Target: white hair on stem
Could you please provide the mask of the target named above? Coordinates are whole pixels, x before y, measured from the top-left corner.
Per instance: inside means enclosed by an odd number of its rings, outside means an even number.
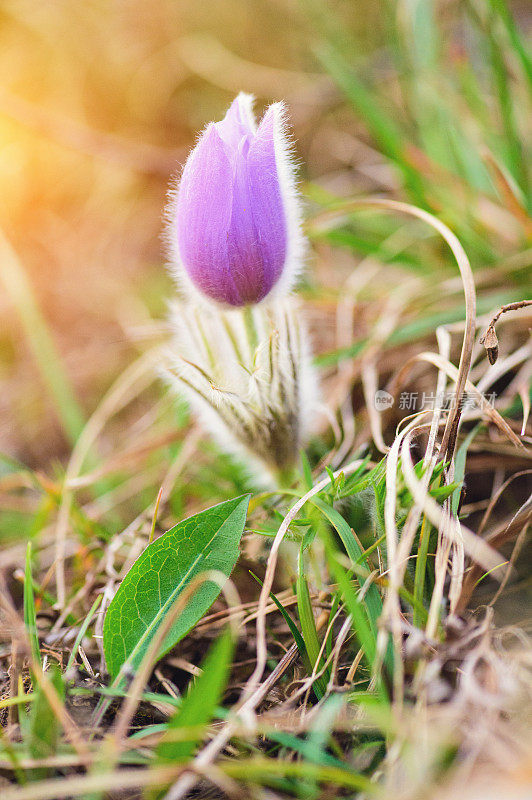
[[[172,307],[170,319],[174,329],[174,340],[167,353],[168,366],[165,375],[170,384],[187,399],[193,410],[225,451],[237,456],[256,472],[264,475],[265,466],[270,477],[291,469],[297,460],[300,449],[310,432],[312,412],[316,405],[317,383],[311,364],[308,339],[304,326],[296,313],[296,301],[292,297],[281,303],[228,311],[211,307],[209,315],[189,303],[177,303]]]

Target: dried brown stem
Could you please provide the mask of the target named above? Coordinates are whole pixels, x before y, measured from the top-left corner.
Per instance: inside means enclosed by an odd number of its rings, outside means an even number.
[[[502,314],[509,312],[518,310],[532,305],[532,300],[522,300],[502,306],[490,322],[484,334],[479,341],[485,347],[490,364],[493,365],[497,360],[499,352],[498,339],[495,329],[495,325]]]

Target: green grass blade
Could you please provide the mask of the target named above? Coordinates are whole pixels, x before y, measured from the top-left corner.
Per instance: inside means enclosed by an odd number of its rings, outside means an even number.
[[[303,548],[300,548],[298,559],[298,571],[296,584],[297,602],[300,623],[302,634],[312,669],[317,672],[323,667],[323,658],[319,657],[321,647],[316,627],[312,605],[304,568],[304,553]],[[327,675],[326,673],[315,681],[318,698],[322,697],[326,690],[327,684]]]
[[[523,150],[520,134],[516,118],[514,103],[518,98],[514,98],[507,67],[504,58],[501,43],[495,33],[492,19],[488,28],[488,40],[490,52],[493,80],[498,97],[500,116],[505,135],[503,144],[506,155],[507,165],[512,175],[524,193],[528,198],[528,177],[527,160]]]
[[[282,615],[285,622],[289,628],[296,644],[299,652],[309,672],[311,671],[311,667],[304,639],[290,615],[280,602],[274,593],[270,591],[269,596],[276,606]],[[263,582],[251,570],[250,573],[254,579],[258,582],[260,586],[263,586]]]
[[[414,597],[418,605],[414,605],[413,610],[413,622],[415,626],[419,627],[423,624],[424,620],[419,606],[424,607],[423,602],[426,578],[427,560],[430,540],[431,524],[424,515],[421,527],[416,562],[414,581]]]
[[[455,457],[454,466],[454,476],[453,481],[459,485],[454,491],[452,497],[452,508],[453,514],[457,515],[465,473],[465,469],[468,449],[481,427],[479,422],[468,434],[458,449]]]
[[[25,576],[23,598],[24,624],[29,638],[32,656],[35,664],[41,664],[41,659],[36,616],[35,598],[33,588],[31,557],[32,549],[31,542],[28,542],[26,553]]]
[[[530,89],[532,92],[532,59],[521,38],[511,12],[505,0],[490,0],[492,9],[497,13],[504,23],[515,52],[520,60],[530,85]]]
[[[196,746],[203,736],[207,724],[211,721],[226,686],[229,675],[234,647],[234,643],[231,630],[227,629],[212,646],[202,666],[202,674],[197,677],[182,702],[179,708],[169,722],[167,732],[162,738],[156,749],[156,761],[165,763],[186,761],[191,757]]]
[[[405,151],[405,136],[392,117],[380,106],[377,93],[369,90],[348,66],[340,55],[329,46],[322,46],[317,53],[319,59],[345,94],[369,129],[371,134],[381,148],[384,154],[392,160],[404,175],[405,180],[409,186],[416,201],[421,205],[427,205],[424,196],[423,183],[418,172],[408,161]]]
[[[355,537],[351,528],[339,512],[318,497],[314,497],[310,501],[320,510],[333,526],[340,537],[350,559],[353,565],[360,564],[370,571],[364,552],[360,547]],[[382,603],[378,588],[373,582],[368,588],[365,597],[365,604],[367,609],[369,621],[375,636],[377,631],[377,621],[382,611]]]
[[[299,781],[310,778],[332,785],[335,789],[338,797],[338,790],[344,788],[362,792],[369,797],[377,796],[381,794],[376,784],[365,776],[354,772],[346,768],[342,769],[326,764],[314,764],[306,760],[294,761],[289,761],[264,757],[255,757],[241,760],[227,760],[223,762],[221,768],[228,776],[253,783],[277,786],[275,780],[280,777],[293,777]]]
[[[30,719],[28,749],[33,758],[44,759],[54,755],[57,747],[59,732],[59,722],[41,686],[36,688],[36,696],[31,708]],[[47,674],[51,684],[60,699],[64,699],[64,685],[60,669],[56,664],[52,664]]]
[[[329,533],[322,533],[327,558],[332,574],[339,587],[343,602],[352,618],[352,626],[362,648],[367,663],[370,668],[375,667],[376,657],[376,637],[369,622],[365,605],[359,598],[356,590],[346,571],[340,563]]]
[[[98,595],[87,615],[78,633],[70,654],[66,669],[67,673],[71,669],[74,663],[78,649],[83,639],[95,613],[102,599],[102,595]]]

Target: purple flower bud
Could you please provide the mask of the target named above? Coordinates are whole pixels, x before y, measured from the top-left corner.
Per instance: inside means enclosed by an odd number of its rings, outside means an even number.
[[[179,185],[172,199],[168,212],[168,236],[177,279],[225,306],[241,306],[260,302],[275,287],[286,292],[290,289],[303,259],[305,244],[301,231],[299,200],[295,183],[289,143],[286,137],[284,106],[280,103],[271,104],[257,128],[252,109],[252,96],[240,93],[221,122],[209,124],[186,162]]]

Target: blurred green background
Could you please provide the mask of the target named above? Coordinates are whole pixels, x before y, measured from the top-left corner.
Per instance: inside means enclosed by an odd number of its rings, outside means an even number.
[[[305,20],[296,3],[219,0],[206,2],[165,0],[114,2],[18,2],[2,2],[0,9],[0,223],[32,285],[76,393],[86,410],[92,410],[106,387],[132,357],[132,345],[123,327],[144,322],[144,304],[155,314],[161,315],[171,287],[163,269],[164,255],[160,237],[168,180],[180,167],[197,132],[212,118],[219,118],[240,88],[256,93],[259,107],[271,99],[287,99],[301,140],[299,154],[306,162],[316,138],[315,121],[321,113],[321,94],[330,92],[331,81],[304,74],[316,66],[310,52]],[[0,378],[0,448],[34,466],[64,452],[66,444],[53,404],[43,392],[39,372],[21,328],[17,304],[4,288],[0,293]],[[314,154],[312,171],[320,169],[320,156]]]
[[[196,134],[209,120],[221,117],[233,96],[242,89],[256,94],[258,111],[273,100],[284,99],[289,107],[303,177],[314,203],[326,203],[334,197],[377,192],[405,198],[440,214],[460,234],[477,269],[527,252],[531,224],[526,222],[527,158],[527,71],[531,67],[522,44],[530,25],[531,5],[521,2],[512,5],[513,23],[500,0],[370,2],[298,0],[106,0],[76,3],[65,0],[8,0],[0,5],[0,225],[8,242],[2,241],[3,289],[0,293],[0,448],[33,468],[65,455],[69,445],[53,398],[43,389],[42,336],[27,295],[30,286],[84,415],[93,411],[106,388],[142,347],[144,327],[162,316],[172,288],[163,268],[162,215],[169,177],[178,170]],[[336,234],[336,242],[349,247],[331,257],[327,241],[317,244],[318,256],[306,284],[325,305],[361,257],[377,251],[380,242],[395,229],[390,221]],[[531,281],[527,256],[501,273],[518,296]],[[437,247],[426,261],[417,254],[410,264],[427,274],[450,261]],[[326,351],[330,345],[323,323],[316,347]],[[79,422],[72,411],[71,439]]]

